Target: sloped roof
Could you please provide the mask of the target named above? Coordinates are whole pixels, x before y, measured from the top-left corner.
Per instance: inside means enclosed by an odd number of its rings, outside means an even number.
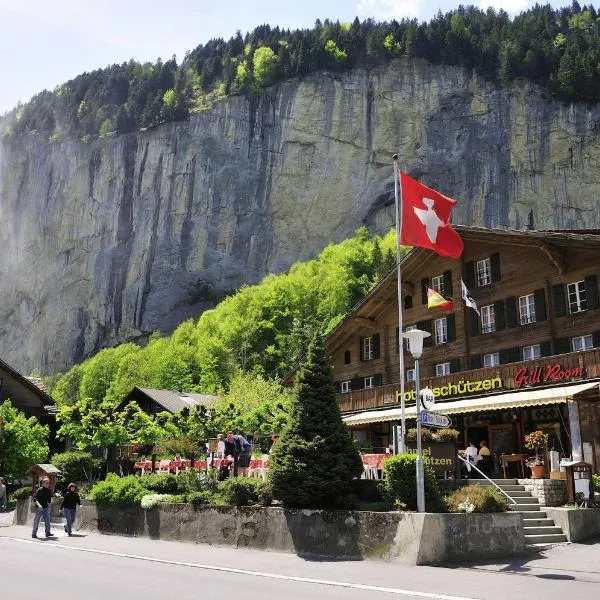
[[[25,377],[5,362],[0,359],[0,371],[5,371],[28,388],[39,395],[43,400],[45,404],[54,404],[54,401],[43,387],[43,385],[38,385],[32,380],[38,378],[31,378]]]
[[[37,467],[38,468],[44,471],[45,473],[50,474],[60,474],[61,472],[57,467],[52,464],[35,464],[28,470],[31,471]]]
[[[178,412],[184,408],[191,408],[197,406],[211,404],[216,398],[216,396],[204,394],[183,392],[161,389],[135,387],[130,393],[128,397],[136,390],[140,392],[170,412],[174,413]]]

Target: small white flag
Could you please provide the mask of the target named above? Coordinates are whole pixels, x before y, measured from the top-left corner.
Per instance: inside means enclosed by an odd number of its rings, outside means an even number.
[[[480,314],[477,305],[475,301],[472,297],[463,280],[461,278],[462,297],[464,301],[466,307],[472,308],[478,315]]]

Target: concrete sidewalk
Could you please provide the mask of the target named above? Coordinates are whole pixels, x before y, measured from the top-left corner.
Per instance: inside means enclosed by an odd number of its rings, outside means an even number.
[[[522,557],[504,562],[497,561],[475,564],[460,564],[456,568],[481,571],[488,571],[535,577],[550,580],[573,580],[594,583],[600,583],[600,537],[585,542],[562,544],[536,554]]]
[[[7,527],[12,525],[13,519],[13,515],[14,511],[10,511],[4,512],[0,512],[0,527]]]

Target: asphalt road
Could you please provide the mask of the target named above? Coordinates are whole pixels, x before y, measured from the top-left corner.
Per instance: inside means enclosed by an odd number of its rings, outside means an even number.
[[[59,599],[88,600],[167,600],[241,598],[245,600],[264,599],[302,600],[341,599],[384,599],[389,598],[448,600],[517,600],[587,598],[600,598],[600,560],[594,560],[594,552],[600,559],[600,544],[580,549],[594,571],[568,571],[560,567],[565,564],[564,552],[577,546],[566,547],[558,564],[544,557],[524,559],[508,565],[450,568],[418,567],[374,561],[309,561],[294,555],[94,534],[68,538],[63,532],[56,531],[57,539],[32,541],[28,527],[0,527],[0,576],[2,596],[18,600]]]

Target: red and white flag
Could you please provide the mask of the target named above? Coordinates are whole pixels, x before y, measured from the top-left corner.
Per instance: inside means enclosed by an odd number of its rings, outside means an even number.
[[[401,171],[400,176],[400,183],[402,194],[402,218],[401,245],[414,246],[429,248],[441,256],[446,256],[458,259],[462,254],[464,245],[460,236],[449,224],[452,209],[456,203],[456,201],[420,183]]]

